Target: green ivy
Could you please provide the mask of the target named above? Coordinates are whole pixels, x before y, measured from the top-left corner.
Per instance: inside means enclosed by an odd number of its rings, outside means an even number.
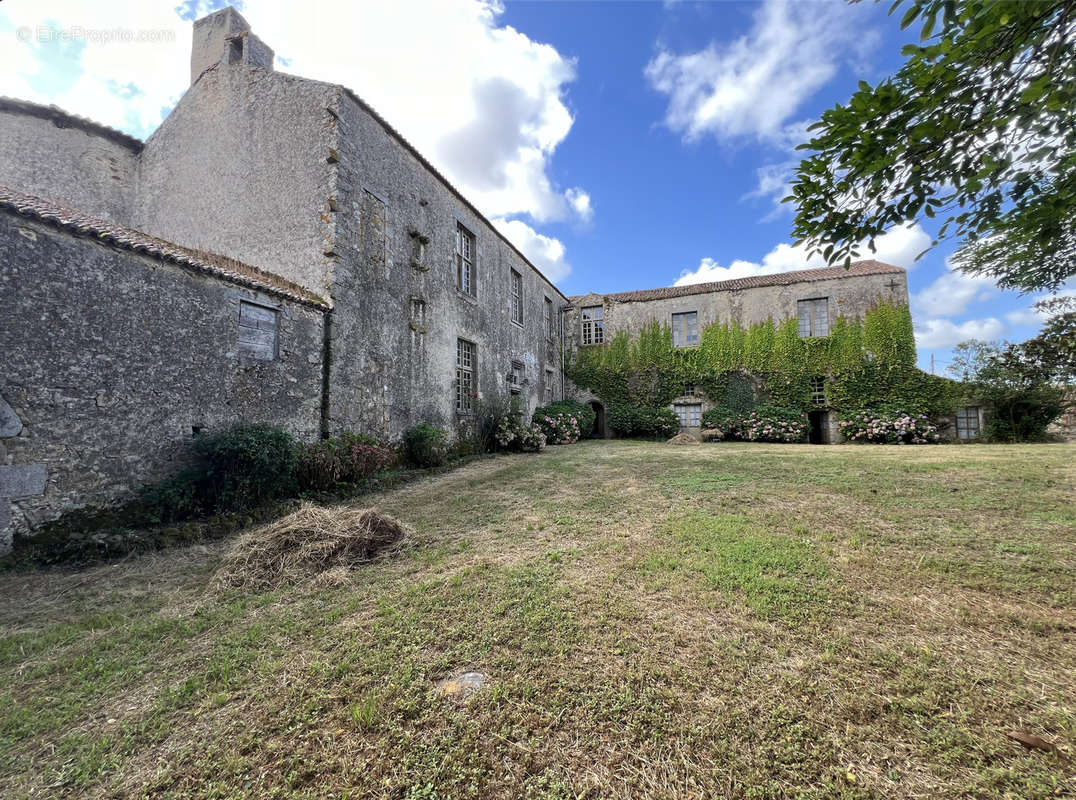
[[[930,415],[949,413],[959,400],[960,385],[950,380],[929,375],[917,369],[911,316],[907,306],[882,302],[868,311],[862,320],[837,317],[828,337],[800,338],[796,318],[777,323],[771,320],[745,328],[737,322],[714,323],[703,330],[698,348],[674,348],[670,328],[652,320],[633,338],[621,330],[605,345],[580,348],[565,370],[575,385],[589,389],[609,406],[666,407],[689,383],[698,386],[718,405],[744,412],[764,402],[805,411],[812,407],[810,383],[812,377],[826,377],[827,407],[839,410],[867,408],[882,403],[896,403]]]

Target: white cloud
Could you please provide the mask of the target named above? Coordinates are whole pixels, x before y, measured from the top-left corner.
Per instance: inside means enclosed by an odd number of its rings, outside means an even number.
[[[565,259],[565,246],[557,239],[540,234],[524,222],[517,219],[508,220],[495,217],[492,221],[511,242],[524,253],[531,262],[540,269],[547,279],[555,283],[569,274],[571,268]]]
[[[564,191],[549,174],[552,156],[574,121],[565,101],[565,89],[575,78],[575,63],[552,48],[498,22],[503,8],[494,0],[411,0],[406,4],[323,0],[314,4],[280,0],[247,0],[240,9],[256,34],[277,51],[278,69],[351,87],[377,109],[489,216],[528,214],[538,222],[592,214],[589,196],[580,187]],[[175,0],[144,0],[99,4],[75,0],[4,3],[0,10],[0,93],[55,105],[140,136],[150,133],[188,85],[192,22],[180,18]],[[15,34],[20,27],[35,31],[42,25],[64,30],[103,31],[118,28],[134,32],[165,29],[172,41],[134,42],[86,40],[60,71],[49,66],[60,54],[55,42],[23,41]],[[196,0],[190,4],[204,11],[206,3]]]
[[[921,325],[917,324],[915,330],[915,338],[917,346],[929,350],[947,348],[970,339],[976,339],[988,341],[998,339],[1004,331],[1004,324],[996,318],[991,317],[983,319],[956,323],[948,319],[927,319]]]
[[[713,43],[698,52],[675,54],[661,47],[644,71],[653,88],[669,96],[665,123],[690,141],[709,133],[722,140],[753,136],[780,142],[786,120],[797,112],[802,103],[835,76],[842,58],[860,57],[874,44],[876,33],[864,26],[864,15],[858,8],[832,0],[808,3],[785,0],[767,0],[757,9],[750,32],[727,44]]]
[[[145,137],[162,119],[162,108],[174,104],[188,84],[191,35],[191,24],[179,18],[171,2],[131,2],[116,4],[95,4],[71,0],[43,0],[39,2],[6,4],[0,11],[0,94],[56,105],[72,112]]]
[[[997,292],[995,284],[989,277],[969,275],[953,269],[951,263],[947,260],[947,271],[925,288],[912,296],[911,301],[914,312],[930,317],[947,316],[956,316],[964,313],[970,304],[988,299]]]
[[[500,4],[478,0],[412,0],[407,3],[357,3],[350,0],[328,0],[314,4],[279,0],[250,1],[242,10],[255,32],[289,61],[288,72],[347,85],[364,98],[437,165],[489,217],[526,213],[539,222],[567,218],[573,211],[572,204],[550,175],[550,161],[557,147],[569,133],[574,120],[563,95],[575,76],[575,63],[547,44],[538,43],[510,26],[499,26]]]
[[[569,203],[573,211],[582,222],[587,223],[593,218],[593,209],[590,196],[588,193],[578,188],[571,188],[565,191],[565,197]]]
[[[806,247],[780,243],[766,254],[760,262],[736,260],[726,267],[719,265],[713,258],[703,258],[695,270],[684,270],[674,284],[678,286],[767,274],[771,274],[825,266],[825,261],[820,254],[808,256]],[[876,252],[872,254],[864,244],[859,247],[862,259],[873,259],[908,269],[915,267],[915,257],[930,245],[930,236],[917,224],[890,229],[876,240]]]

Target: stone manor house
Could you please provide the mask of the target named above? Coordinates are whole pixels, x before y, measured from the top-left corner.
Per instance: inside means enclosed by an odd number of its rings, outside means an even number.
[[[677,343],[690,347],[706,324],[736,318],[744,324],[799,315],[805,335],[824,335],[834,315],[859,316],[880,300],[908,302],[904,270],[875,262],[702,285],[567,298],[371,106],[344,87],[275,72],[273,51],[253,34],[240,14],[229,7],[194,22],[190,88],[146,142],[55,108],[0,98],[0,353],[0,554],[16,532],[27,532],[73,508],[111,503],[176,469],[185,439],[241,421],[269,421],[308,441],[352,429],[393,439],[422,419],[451,428],[466,420],[474,398],[516,394],[528,409],[576,392],[562,375],[565,352],[656,317],[671,324]],[[695,425],[705,402],[680,398],[684,425]]]

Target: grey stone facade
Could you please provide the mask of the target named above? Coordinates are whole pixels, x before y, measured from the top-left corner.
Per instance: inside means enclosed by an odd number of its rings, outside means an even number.
[[[10,546],[12,531],[25,532],[79,506],[106,504],[126,498],[143,485],[173,472],[195,430],[217,430],[240,421],[270,421],[307,440],[317,438],[320,422],[323,312],[316,308],[100,242],[5,210],[0,213],[0,344],[4,362],[0,390],[6,421],[0,430],[0,553]],[[240,301],[278,310],[279,320],[277,355],[271,362],[246,359],[238,346]]]
[[[123,224],[130,222],[142,143],[133,138],[54,108],[0,97],[0,183],[18,188],[27,193],[63,202],[86,213]]]

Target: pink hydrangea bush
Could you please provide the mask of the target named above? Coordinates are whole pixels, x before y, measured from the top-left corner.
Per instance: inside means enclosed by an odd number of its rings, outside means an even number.
[[[703,432],[713,431],[719,432],[719,436],[707,435],[704,439],[712,441],[716,439],[788,443],[798,443],[807,441],[809,429],[809,422],[806,414],[797,410],[773,406],[761,406],[752,411],[744,413],[720,408],[710,410],[703,415]]]
[[[505,415],[498,420],[495,435],[496,442],[501,448],[525,452],[541,452],[546,447],[546,435],[538,425],[523,423],[519,418]]]
[[[578,441],[580,437],[580,425],[576,416],[565,412],[560,412],[553,414],[541,414],[535,415],[534,421],[545,435],[548,445],[569,444]]]
[[[938,429],[925,414],[904,411],[896,408],[884,407],[850,412],[839,423],[840,431],[848,441],[896,444],[925,444],[938,442],[941,438]]]

